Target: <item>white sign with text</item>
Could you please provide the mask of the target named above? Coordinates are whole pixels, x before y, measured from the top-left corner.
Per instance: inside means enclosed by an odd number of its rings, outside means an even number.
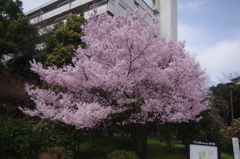
[[[188,141],[188,154],[187,159],[221,159],[220,149],[219,148],[219,144],[215,142],[211,142],[197,141],[190,141],[192,140]]]
[[[190,159],[218,159],[218,152],[217,147],[212,146],[198,145],[190,145]]]

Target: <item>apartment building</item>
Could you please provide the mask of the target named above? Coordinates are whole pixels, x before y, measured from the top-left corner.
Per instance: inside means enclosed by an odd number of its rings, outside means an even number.
[[[40,34],[44,34],[52,28],[54,24],[57,20],[64,20],[69,14],[73,13],[80,14],[84,14],[86,19],[90,17],[90,14],[94,5],[98,6],[98,14],[107,13],[113,16],[121,15],[127,11],[132,12],[137,6],[142,13],[147,12],[147,17],[145,21],[148,25],[152,20],[160,22],[159,32],[160,36],[165,37],[169,39],[173,39],[177,41],[177,0],[148,0],[148,4],[143,0],[52,0],[44,4],[25,13],[29,18],[31,23],[37,25],[39,29]]]

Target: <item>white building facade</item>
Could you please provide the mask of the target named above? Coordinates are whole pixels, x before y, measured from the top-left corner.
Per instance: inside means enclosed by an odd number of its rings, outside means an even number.
[[[29,18],[31,23],[37,25],[39,29],[40,34],[46,33],[49,29],[53,28],[54,23],[58,20],[64,20],[69,14],[73,13],[80,14],[84,13],[86,19],[90,17],[90,14],[94,5],[98,5],[98,14],[105,13],[115,16],[123,14],[127,11],[133,12],[136,7],[138,7],[142,13],[147,12],[146,24],[149,24],[152,20],[160,22],[159,32],[160,36],[177,41],[177,0],[149,0],[148,4],[143,0],[52,0],[40,6],[25,13]]]

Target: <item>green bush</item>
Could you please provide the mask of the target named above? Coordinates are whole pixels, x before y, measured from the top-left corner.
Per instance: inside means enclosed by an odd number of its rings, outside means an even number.
[[[64,147],[66,151],[71,150],[75,156],[78,156],[80,152],[80,142],[84,140],[88,134],[82,131],[76,130],[74,126],[70,126],[60,122],[55,121],[51,121],[48,119],[43,119],[38,122],[34,122],[24,119],[12,119],[6,116],[0,116],[0,143],[1,147],[0,152],[0,158],[15,158],[32,159],[37,158],[40,153],[45,151],[49,148],[54,147]]]
[[[87,131],[79,130],[76,129],[75,126],[69,125],[66,124],[58,121],[52,121],[48,119],[43,119],[34,127],[34,131],[35,131],[41,134],[45,140],[45,145],[49,146],[45,148],[54,147],[63,147],[66,149],[64,150],[69,150],[73,152],[75,156],[78,156],[80,152],[80,144],[87,138],[89,133]]]
[[[189,140],[209,141],[210,142],[221,142],[222,138],[219,134],[219,132],[222,128],[224,126],[222,121],[219,117],[216,110],[212,108],[210,109],[205,111],[200,114],[203,117],[199,122],[195,121],[190,121],[186,123],[172,123],[168,124],[168,128],[176,138],[178,140],[182,141],[183,145],[184,144]]]
[[[115,151],[114,151],[108,155],[108,159],[140,159],[136,153],[131,151],[119,150]]]
[[[220,135],[222,136],[223,140],[221,144],[224,150],[231,151],[232,151],[232,137],[240,138],[240,118],[236,118],[238,119],[234,119],[234,120],[231,124],[230,126],[226,126],[222,129],[220,131]]]
[[[3,158],[17,158],[21,159],[22,158],[26,159],[30,158],[32,159],[37,158],[38,153],[42,151],[42,147],[44,143],[44,141],[40,135],[36,132],[33,131],[33,128],[34,124],[30,122],[25,120],[21,121],[13,121],[9,118],[4,116],[0,116],[0,143],[1,147],[0,152],[0,156]]]

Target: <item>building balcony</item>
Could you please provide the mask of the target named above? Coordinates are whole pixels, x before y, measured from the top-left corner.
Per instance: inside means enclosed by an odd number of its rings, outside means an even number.
[[[42,23],[48,24],[52,22],[54,22],[55,19],[67,14],[68,14],[71,12],[76,12],[83,11],[89,8],[90,4],[92,4],[94,0],[76,0],[72,1],[68,1],[70,2],[62,5],[59,5],[54,8],[52,8],[49,12],[49,10],[44,12],[44,11],[39,10],[39,13],[38,13],[34,15],[29,17],[32,24],[36,24],[36,23],[40,24]],[[45,24],[41,24],[43,25]]]
[[[111,14],[112,15],[114,15],[115,6],[109,1],[105,1],[105,2],[100,3],[96,5],[97,9],[97,15],[104,14],[102,13],[107,13],[107,12]],[[90,18],[93,13],[92,7],[89,8],[91,9],[89,9],[84,12],[84,16],[86,20],[87,19]]]
[[[112,15],[114,15],[115,6],[109,1],[105,1],[105,2],[100,3],[95,6],[99,7],[97,9],[97,15],[99,15],[107,12],[111,14]],[[54,25],[54,23],[50,23],[52,24],[43,27],[38,30],[39,34],[40,35],[41,35],[45,34],[49,32],[53,29]],[[93,13],[93,7],[89,6],[91,7],[89,8],[84,11],[84,15],[85,19],[86,19],[90,18],[92,13]],[[59,20],[63,20],[64,24],[66,21],[66,19],[60,17],[60,18],[56,19]],[[66,18],[66,15],[65,16]]]

